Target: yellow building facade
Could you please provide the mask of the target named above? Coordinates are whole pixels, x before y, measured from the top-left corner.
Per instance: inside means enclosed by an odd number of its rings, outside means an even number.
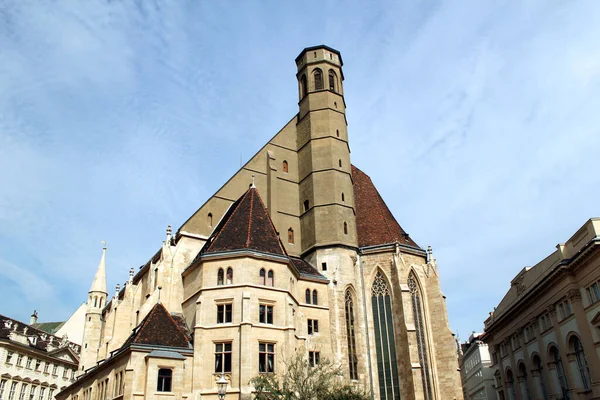
[[[449,326],[444,296],[441,292],[437,264],[430,251],[422,248],[401,228],[368,176],[351,164],[343,85],[342,57],[338,51],[323,45],[304,49],[296,59],[300,111],[174,233],[169,228],[160,250],[136,273],[132,270],[126,283],[110,298],[104,286],[95,283],[104,280],[102,261],[89,294],[79,380],[58,395],[57,399],[128,398],[168,398],[217,399],[217,381],[223,374],[229,382],[226,399],[251,399],[253,390],[249,379],[261,373],[284,373],[286,359],[301,350],[313,364],[326,357],[342,367],[345,380],[366,387],[376,399],[463,399],[455,345]],[[169,338],[181,335],[187,338],[172,344]],[[160,324],[170,327],[169,334],[161,331]]]

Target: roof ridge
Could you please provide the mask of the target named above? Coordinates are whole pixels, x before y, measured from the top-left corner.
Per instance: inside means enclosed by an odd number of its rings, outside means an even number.
[[[267,212],[268,220],[276,235],[277,236],[278,244],[280,248],[283,252],[285,256],[289,258],[289,256],[285,248],[282,244],[280,236],[276,228],[268,211]],[[261,198],[259,195],[258,198],[261,204],[265,210],[268,210]]]
[[[251,188],[250,190],[249,188],[249,192],[252,192],[250,199],[250,205],[248,223],[248,227],[246,239],[246,247],[247,249],[250,245],[252,220],[253,220],[253,213],[254,193],[255,188]]]

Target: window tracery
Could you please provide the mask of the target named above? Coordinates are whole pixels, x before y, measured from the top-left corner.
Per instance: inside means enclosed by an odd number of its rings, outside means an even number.
[[[417,343],[419,362],[421,365],[421,373],[423,385],[424,396],[426,400],[432,400],[433,396],[431,380],[431,375],[426,333],[424,321],[422,299],[420,289],[412,271],[408,279],[408,285],[411,295],[412,308],[417,339]]]

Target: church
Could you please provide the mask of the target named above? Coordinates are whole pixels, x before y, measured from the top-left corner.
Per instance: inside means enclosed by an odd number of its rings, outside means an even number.
[[[106,287],[105,248],[87,299],[85,325],[77,380],[55,397],[60,400],[123,399],[218,399],[217,380],[227,379],[225,399],[252,399],[251,378],[263,373],[282,374],[291,355],[303,351],[312,366],[326,358],[341,366],[345,382],[364,386],[377,399],[453,400],[463,398],[454,338],[449,326],[444,294],[440,290],[439,271],[431,250],[422,248],[402,229],[381,197],[369,176],[351,163],[343,84],[342,57],[339,51],[323,45],[303,49],[296,59],[299,102],[298,113],[175,232],[169,227],[161,247],[139,271],[130,270],[128,280],[110,296]]]

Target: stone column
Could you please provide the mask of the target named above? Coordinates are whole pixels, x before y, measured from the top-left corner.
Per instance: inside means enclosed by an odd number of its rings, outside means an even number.
[[[521,394],[521,390],[519,382],[518,371],[518,367],[515,361],[514,356],[514,351],[512,347],[512,340],[510,336],[507,340],[509,351],[509,357],[512,371],[513,375],[513,383],[512,385],[514,390],[513,391],[515,398],[510,400],[524,400]],[[513,395],[509,393],[509,397],[513,397]],[[510,390],[507,385],[507,390],[511,391]],[[519,334],[516,331],[515,334]],[[508,382],[505,383],[508,384]]]
[[[568,291],[567,295],[572,305],[576,321],[579,329],[578,331],[581,342],[586,358],[590,372],[591,384],[594,398],[600,397],[600,361],[597,354],[589,323],[582,303],[581,291],[577,288],[576,288]]]

